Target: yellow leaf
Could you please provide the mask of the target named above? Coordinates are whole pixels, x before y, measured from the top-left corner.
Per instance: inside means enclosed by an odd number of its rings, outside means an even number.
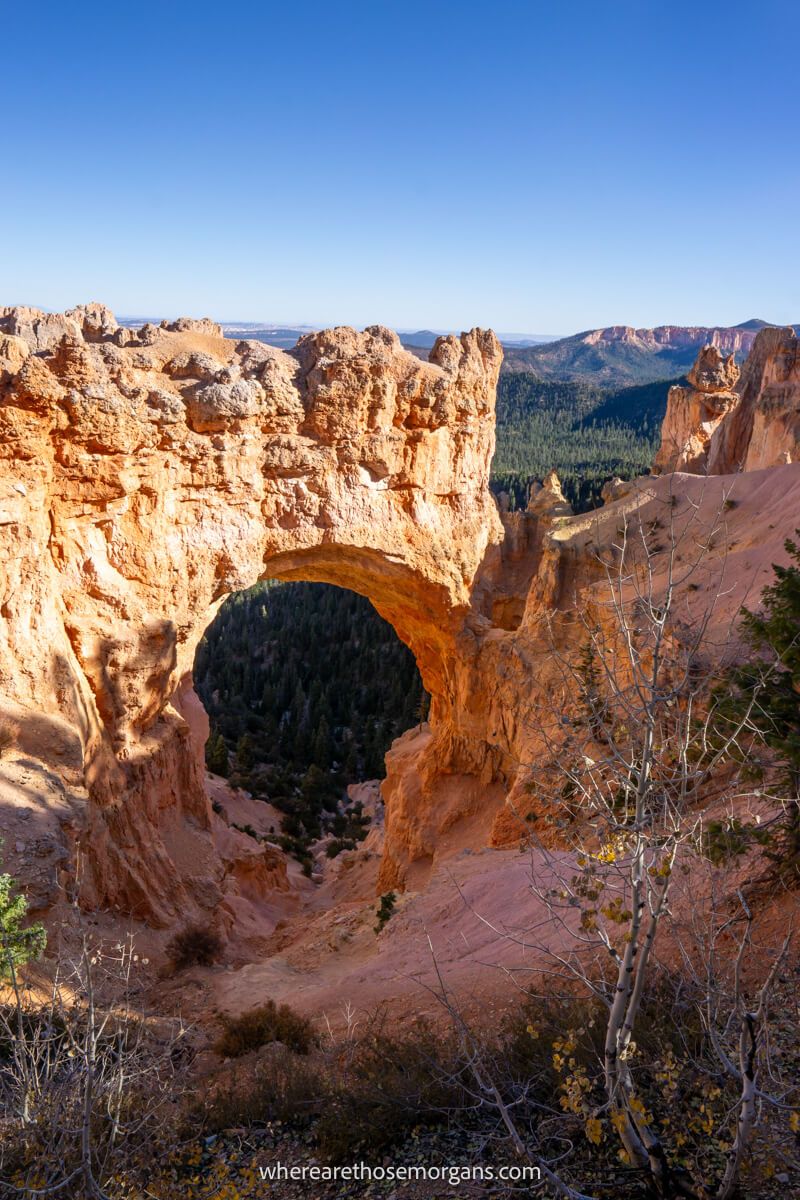
[[[603,1139],[602,1125],[599,1119],[595,1117],[590,1117],[586,1120],[585,1127],[586,1137],[595,1145],[600,1145]]]

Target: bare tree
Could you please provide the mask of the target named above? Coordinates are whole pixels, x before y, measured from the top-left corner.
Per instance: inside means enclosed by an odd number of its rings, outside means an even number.
[[[762,980],[748,989],[744,974],[753,951],[753,914],[740,889],[737,893],[738,906],[731,913],[729,904],[720,903],[715,879],[708,888],[709,904],[702,912],[690,912],[682,927],[673,931],[680,945],[685,976],[699,1010],[716,1062],[737,1087],[735,1132],[728,1149],[725,1168],[716,1192],[716,1200],[729,1200],[735,1193],[740,1169],[748,1151],[760,1107],[768,1106],[784,1114],[798,1110],[790,1101],[798,1095],[797,1079],[786,1077],[783,1069],[770,1053],[770,1006],[776,978],[787,958],[793,931],[791,925]],[[748,990],[754,1001],[748,1004]]]
[[[549,651],[530,728],[535,757],[527,763],[532,812],[523,815],[536,861],[530,883],[546,914],[545,929],[497,932],[539,952],[541,970],[572,981],[572,987],[600,1004],[605,1015],[602,1057],[602,1101],[591,1104],[589,1083],[580,1077],[564,1084],[576,1110],[584,1113],[590,1138],[597,1141],[609,1127],[620,1141],[624,1160],[643,1174],[656,1194],[698,1196],[700,1185],[671,1163],[674,1158],[636,1083],[637,1032],[644,1003],[654,983],[658,946],[673,941],[674,909],[705,905],[706,897],[690,896],[675,880],[693,881],[702,858],[704,811],[754,801],[753,792],[730,763],[742,758],[757,729],[753,717],[761,689],[769,687],[770,667],[767,663],[748,703],[732,715],[724,702],[725,669],[733,654],[738,605],[728,604],[726,513],[732,505],[724,492],[719,502],[634,497],[609,538],[607,514],[600,513],[594,525],[595,577],[569,607],[546,615]],[[742,1085],[732,1116],[731,1149],[715,1195],[729,1199],[752,1136],[759,1032],[765,1023],[769,997],[788,942],[768,968],[752,1011],[746,1008],[741,987],[734,988],[731,1012],[739,1017],[741,1036],[738,1067],[722,1052],[719,1064]],[[721,1007],[717,975],[698,994],[705,1012]],[[573,852],[547,848],[546,821],[559,825],[559,841]],[[561,1063],[568,1076],[573,1049],[565,1038]],[[695,943],[695,962],[702,960],[703,944]],[[722,1041],[711,1036],[712,1047],[722,1050]]]
[[[62,935],[63,946],[49,962],[51,978],[35,985],[11,963],[11,1002],[0,1008],[0,1195],[31,1197],[60,1195],[91,1200],[110,1200],[113,1178],[134,1177],[147,1148],[170,1120],[180,1089],[176,1076],[186,1031],[179,1021],[154,1036],[136,1002],[139,959],[132,936],[108,948],[91,938],[77,908]]]

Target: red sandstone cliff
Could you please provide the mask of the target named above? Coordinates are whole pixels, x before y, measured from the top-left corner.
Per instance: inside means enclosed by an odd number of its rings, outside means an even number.
[[[645,349],[652,349],[657,347],[688,348],[710,344],[726,355],[735,354],[745,355],[749,352],[757,335],[755,330],[739,327],[697,327],[668,325],[651,328],[637,328],[625,326],[613,326],[591,331],[585,334],[582,339],[588,346],[606,342],[620,342]]]

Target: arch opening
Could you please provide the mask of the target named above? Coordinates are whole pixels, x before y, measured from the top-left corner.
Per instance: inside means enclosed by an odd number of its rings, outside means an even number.
[[[356,785],[384,777],[384,755],[396,737],[428,717],[428,698],[412,653],[364,595],[331,584],[267,579],[226,599],[198,644],[193,667],[194,687],[208,715],[209,733],[205,751],[207,769],[278,810],[280,825],[270,829],[307,870],[311,869],[310,846],[329,834],[326,849],[330,857],[355,846],[367,834],[371,819]]]

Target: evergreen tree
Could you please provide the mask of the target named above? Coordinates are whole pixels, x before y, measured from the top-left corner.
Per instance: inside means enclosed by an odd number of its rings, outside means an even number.
[[[323,808],[333,812],[336,804],[336,786],[330,775],[315,764],[312,764],[303,777],[300,790],[305,812],[312,819],[306,826],[310,829],[314,828],[313,818],[318,817]]]
[[[750,723],[773,752],[781,768],[780,790],[784,811],[766,852],[774,862],[781,877],[796,884],[800,881],[800,545],[789,538],[784,545],[791,561],[788,566],[774,565],[775,583],[763,590],[761,612],[742,611],[744,632],[757,657],[732,673],[730,694],[723,708],[734,716],[749,710]]]
[[[252,739],[248,733],[244,733],[238,739],[235,752],[236,758],[236,764],[239,771],[246,772],[252,768],[255,762],[255,756]]]
[[[25,924],[29,904],[23,894],[16,892],[14,880],[8,874],[0,873],[0,980],[9,978],[15,968],[37,957],[43,952],[46,942],[46,931],[40,923],[29,925]]]
[[[331,764],[331,731],[324,713],[317,727],[313,748],[313,762],[321,768],[328,768]]]
[[[227,775],[229,762],[227,745],[221,733],[217,732],[211,734],[206,744],[205,756],[208,770],[217,775]]]
[[[581,650],[577,675],[581,691],[580,702],[583,723],[590,729],[593,737],[600,741],[607,740],[604,725],[607,707],[603,698],[602,677],[593,643],[590,638]]]

